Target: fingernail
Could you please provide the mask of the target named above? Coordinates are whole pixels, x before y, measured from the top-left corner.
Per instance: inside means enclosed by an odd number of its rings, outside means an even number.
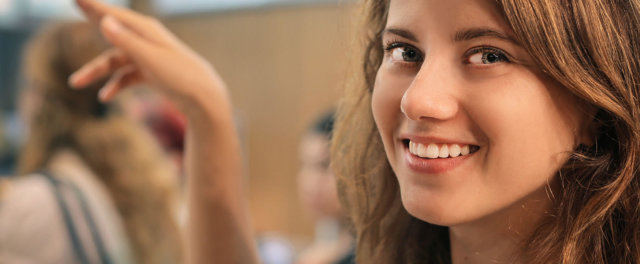
[[[116,19],[109,15],[108,15],[104,17],[102,22],[104,27],[109,31],[112,33],[117,33],[122,30],[123,27]]]
[[[78,88],[78,84],[77,86],[79,75],[77,73],[73,73],[68,79],[68,83],[70,87],[75,89]]]

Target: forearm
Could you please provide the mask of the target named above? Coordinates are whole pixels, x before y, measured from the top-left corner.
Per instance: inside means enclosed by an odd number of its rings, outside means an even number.
[[[70,83],[78,89],[109,76],[109,82],[100,91],[101,99],[107,101],[124,89],[138,83],[148,84],[169,97],[188,118],[185,167],[188,179],[188,204],[189,208],[187,257],[188,263],[198,264],[203,263],[257,263],[257,256],[249,220],[242,180],[242,166],[239,141],[231,115],[231,104],[226,87],[211,65],[181,42],[157,20],[120,7],[112,6],[96,0],[76,0],[86,16],[100,22],[102,33],[116,48],[95,58],[73,74]]]
[[[258,263],[246,202],[246,197],[243,186],[243,179],[241,155],[239,140],[233,123],[230,106],[222,105],[216,105],[212,102],[201,102],[206,106],[188,114],[189,124],[187,135],[187,141],[186,166],[188,178],[188,195],[189,211],[187,256],[189,263],[197,264],[204,263]],[[207,98],[203,96],[198,98]]]

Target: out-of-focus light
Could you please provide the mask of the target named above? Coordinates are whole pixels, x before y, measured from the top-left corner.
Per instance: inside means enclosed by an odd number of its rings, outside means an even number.
[[[74,0],[0,0],[0,27],[15,27],[21,25],[28,25],[34,22],[50,19],[81,19],[82,15],[76,6]],[[122,6],[129,6],[129,0],[101,0],[105,2]]]
[[[17,23],[18,15],[17,8],[17,4],[18,3],[13,0],[0,0],[0,24],[9,25]]]
[[[225,11],[250,8],[256,8],[268,6],[279,5],[305,4],[314,3],[325,3],[345,1],[346,0],[151,0],[153,8],[159,13],[165,15],[174,15],[212,11]]]
[[[34,18],[59,18],[76,19],[80,19],[82,16],[79,10],[76,6],[74,0],[28,0],[28,4],[27,6],[28,12],[27,16]],[[101,0],[104,2],[124,6],[128,5],[128,0]]]
[[[0,13],[5,13],[9,12],[12,8],[13,2],[8,0],[0,0]]]

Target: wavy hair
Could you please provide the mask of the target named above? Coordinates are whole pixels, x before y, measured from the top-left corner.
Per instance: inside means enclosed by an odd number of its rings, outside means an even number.
[[[67,84],[68,76],[87,62],[110,47],[101,37],[98,30],[85,23],[74,23],[68,22],[46,27],[33,38],[26,50],[23,70],[28,83],[42,98],[41,103],[29,119],[29,134],[19,160],[18,171],[22,176],[45,168],[54,154],[61,149],[70,149],[76,152],[105,186],[121,217],[130,242],[136,263],[181,263],[180,237],[175,219],[176,187],[171,172],[160,149],[149,133],[116,111],[98,101],[98,91],[104,81],[82,90],[73,90]]]
[[[495,0],[498,6],[520,42],[546,75],[560,83],[577,98],[598,110],[594,118],[596,133],[593,147],[579,146],[558,173],[561,188],[559,194],[555,196],[553,217],[540,225],[527,241],[525,254],[532,263],[640,263],[640,183],[637,176],[640,154],[640,62],[640,1],[582,0]],[[357,256],[359,263],[451,263],[447,228],[426,223],[408,214],[400,200],[398,183],[387,161],[381,140],[375,125],[370,107],[374,79],[383,56],[380,37],[386,23],[389,0],[364,0],[365,27],[364,54],[360,78],[348,86],[339,111],[332,149],[332,163],[339,180],[339,187],[343,202],[350,212],[358,239]]]

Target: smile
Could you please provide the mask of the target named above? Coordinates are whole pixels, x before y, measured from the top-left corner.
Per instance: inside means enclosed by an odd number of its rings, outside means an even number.
[[[478,150],[480,148],[477,146],[466,144],[441,144],[433,143],[425,144],[414,142],[409,140],[405,140],[405,145],[407,145],[410,153],[417,156],[421,158],[432,159],[438,159],[455,158],[455,157],[468,155]]]
[[[473,154],[479,151],[481,147],[473,144],[458,142],[454,140],[435,137],[424,137],[408,135],[400,141],[404,147],[404,160],[409,169],[417,173],[434,175],[441,174],[451,171],[461,165],[474,156]]]

